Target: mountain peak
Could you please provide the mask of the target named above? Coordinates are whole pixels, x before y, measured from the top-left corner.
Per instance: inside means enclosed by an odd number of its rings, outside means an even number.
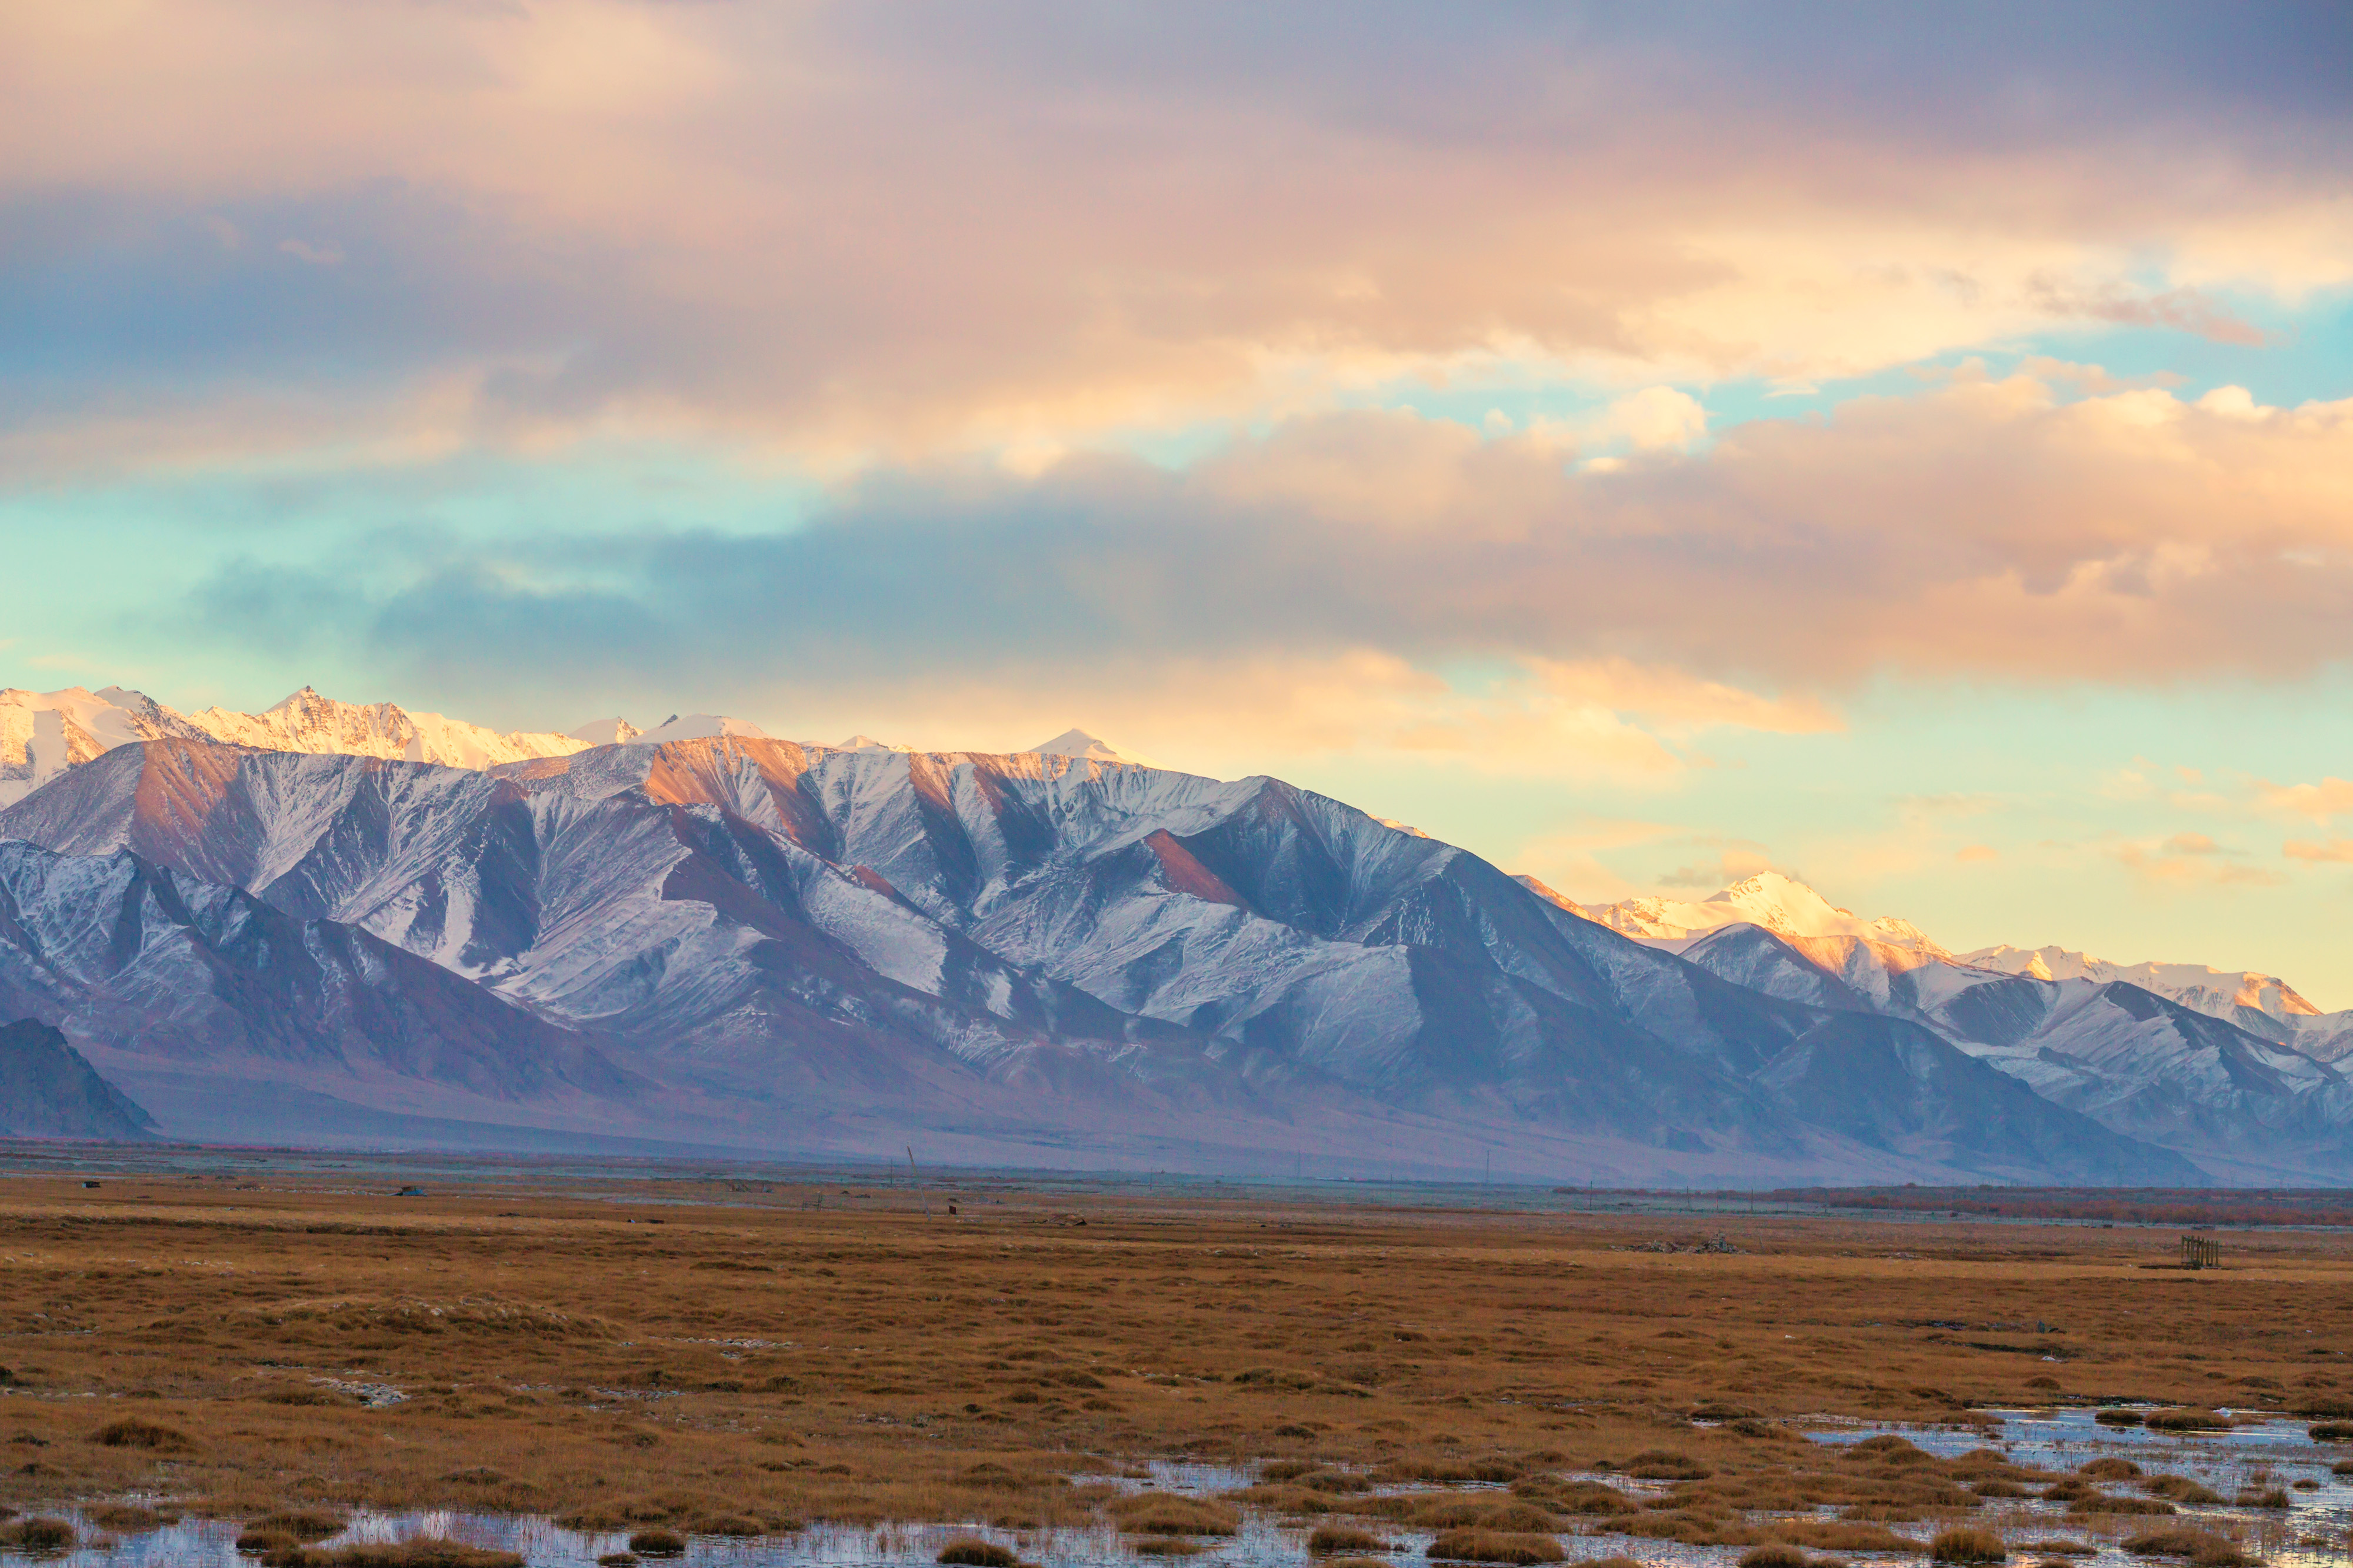
[[[1029,753],[1145,765],[1151,765],[1139,756],[1121,752],[1098,737],[1080,728],[1074,727],[1053,738],[1028,750]]]
[[[769,739],[765,731],[754,723],[724,715],[696,713],[671,716],[661,724],[632,736],[628,744],[658,745],[676,741],[719,738]]]
[[[624,719],[616,717],[593,721],[566,732],[569,738],[580,741],[591,746],[626,744],[642,733],[638,727]]]
[[[2022,949],[2002,944],[1962,954],[1959,961],[1973,966],[2047,980],[2086,979],[2100,983],[2124,982],[2160,994],[2212,1016],[2232,1018],[2237,1009],[2248,1009],[2278,1020],[2321,1016],[2321,1010],[2279,977],[2251,971],[2231,972],[2192,963],[2118,963],[2054,945]]]
[[[1944,956],[1946,952],[1909,921],[1893,918],[1864,920],[1831,902],[1811,887],[1780,872],[1766,870],[1737,881],[1697,902],[1655,897],[1634,899],[1606,906],[1586,906],[1580,912],[1627,935],[1651,941],[1681,942],[1729,925],[1753,924],[1788,939],[1852,938],[1933,956]]]

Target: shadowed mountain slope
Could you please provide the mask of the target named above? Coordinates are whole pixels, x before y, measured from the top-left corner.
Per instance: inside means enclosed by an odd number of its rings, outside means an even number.
[[[1460,1168],[1463,1146],[1495,1148],[1545,1173],[1765,1169],[1831,1174],[1891,1170],[2078,1181],[2195,1181],[2191,1167],[2034,1096],[1911,1020],[1868,1016],[1744,987],[1556,908],[1475,857],[1270,778],[1224,783],[1090,757],[846,751],[733,734],[596,749],[475,772],[364,757],[281,754],[169,738],[106,752],[0,814],[0,831],[75,857],[129,852],[207,883],[243,889],[290,919],[356,928],[566,1035],[595,1037],[634,1070],[725,1113],[731,1139],[882,1142],[913,1127],[985,1139],[1138,1147],[1155,1123],[1194,1147],[1246,1150],[1271,1135],[1361,1163],[1419,1159],[1414,1137]]]
[[[132,1142],[155,1137],[155,1123],[141,1107],[100,1077],[58,1031],[29,1017],[0,1026],[0,1136]]]

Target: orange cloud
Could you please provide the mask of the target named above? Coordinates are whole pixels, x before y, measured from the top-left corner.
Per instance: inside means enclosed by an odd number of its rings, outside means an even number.
[[[1583,380],[1630,394],[1604,422],[1638,447],[1675,447],[1703,424],[1684,384],[1748,374],[1795,385],[2077,323],[2154,326],[2240,342],[2255,334],[2221,300],[2248,289],[2291,300],[2353,278],[2340,93],[2250,102],[2222,65],[2213,81],[2175,82],[2183,56],[2035,39],[2037,79],[2102,84],[2004,107],[1978,90],[2010,64],[1964,57],[1925,15],[1909,34],[1915,67],[1942,83],[1890,108],[1883,62],[1858,58],[1843,24],[1778,18],[1770,46],[1735,28],[1522,16],[1508,26],[1440,5],[1351,30],[1307,11],[1235,21],[1211,7],[921,16],[857,6],[278,4],[273,0],[111,0],[0,10],[12,250],[73,270],[101,256],[121,290],[169,302],[175,359],[93,367],[119,470],[179,447],[143,448],[122,398],[201,421],[216,393],[279,412],[243,429],[251,451],[282,450],[332,416],[332,446],[399,444],[427,387],[464,384],[466,437],[492,445],[609,436],[704,440],[809,465],[999,450],[1030,465],[1120,432],[1316,411],[1399,384]],[[368,371],[326,382],[314,374],[324,346]],[[72,400],[49,400],[41,425],[66,434]]]

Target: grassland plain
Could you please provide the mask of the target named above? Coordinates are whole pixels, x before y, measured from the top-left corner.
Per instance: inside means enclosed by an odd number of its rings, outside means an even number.
[[[305,1509],[454,1507],[543,1512],[586,1525],[761,1534],[811,1521],[973,1521],[1021,1530],[1098,1519],[1146,1457],[1265,1462],[1236,1503],[1343,1528],[1332,1539],[1360,1547],[1385,1524],[1528,1537],[1594,1525],[1694,1543],[1916,1552],[1887,1522],[1969,1517],[2054,1482],[1998,1460],[1808,1444],[1796,1429],[1819,1417],[1971,1422],[1978,1405],[2131,1401],[2353,1415],[2353,1241],[2337,1232],[2226,1234],[2224,1269],[2172,1269],[2173,1232],[2073,1225],[1419,1210],[1261,1197],[1072,1196],[980,1183],[917,1194],[718,1181],[474,1182],[418,1195],[317,1174],[237,1181],[179,1174],[0,1181],[0,1502],[20,1513],[98,1498],[244,1518]],[[1165,1542],[1230,1527],[1227,1503],[1176,1499],[1113,1510],[1124,1528]],[[1567,1474],[1598,1470],[1671,1484],[1635,1497]],[[2149,1520],[2093,1507],[2085,1531],[2147,1529]],[[1775,1521],[1757,1511],[1829,1506],[1840,1513]],[[1404,1479],[1439,1484],[1402,1499],[1375,1483]],[[1732,1250],[1652,1250],[1721,1238]]]

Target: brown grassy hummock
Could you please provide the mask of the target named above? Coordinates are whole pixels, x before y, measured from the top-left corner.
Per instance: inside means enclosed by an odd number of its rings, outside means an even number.
[[[1938,1532],[1930,1542],[1929,1553],[1933,1562],[1945,1563],[1973,1564],[2001,1563],[2008,1555],[2008,1551],[2000,1537],[1989,1531],[1973,1527],[1957,1527]]]
[[[1240,1521],[1231,1509],[1201,1499],[1166,1493],[1144,1492],[1111,1500],[1106,1509],[1123,1531],[1142,1535],[1165,1536],[1231,1536],[1239,1533]]]
[[[1316,1556],[1369,1555],[1385,1552],[1393,1549],[1388,1542],[1369,1531],[1347,1526],[1324,1525],[1311,1532],[1306,1544],[1308,1552]]]
[[[2135,1555],[2179,1557],[2186,1559],[2197,1568],[2248,1568],[2256,1561],[2234,1542],[2212,1531],[2177,1525],[2133,1536],[2124,1542],[2124,1550]]]
[[[1548,1535],[1510,1532],[1479,1529],[1444,1531],[1430,1544],[1426,1555],[1432,1559],[1525,1565],[1562,1562],[1566,1556],[1557,1541]]]
[[[965,1538],[949,1542],[935,1557],[936,1563],[962,1565],[965,1568],[1016,1568],[1020,1560],[1015,1552],[998,1543],[975,1538]]]

